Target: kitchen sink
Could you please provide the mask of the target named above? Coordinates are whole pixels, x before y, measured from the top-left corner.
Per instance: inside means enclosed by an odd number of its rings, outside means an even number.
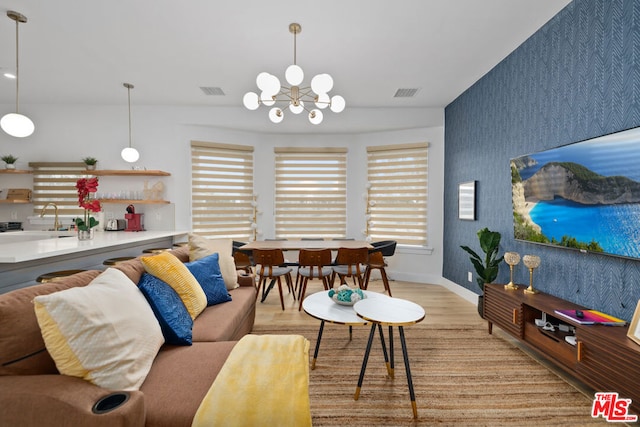
[[[12,231],[0,233],[0,244],[15,243],[28,241],[52,239],[59,238],[72,237],[76,235],[76,231]]]

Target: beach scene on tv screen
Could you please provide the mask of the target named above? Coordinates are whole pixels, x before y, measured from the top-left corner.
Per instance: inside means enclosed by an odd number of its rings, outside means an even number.
[[[640,258],[640,127],[511,159],[512,193],[515,239],[631,258]]]

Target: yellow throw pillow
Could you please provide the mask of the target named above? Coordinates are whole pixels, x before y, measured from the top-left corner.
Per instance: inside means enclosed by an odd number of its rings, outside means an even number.
[[[72,288],[46,295],[34,297],[35,314],[47,349],[61,374],[82,378],[98,386],[113,390],[137,390],[144,381],[158,352],[164,341],[160,326],[144,296],[134,283],[121,271],[111,268],[97,276],[88,286]]]
[[[232,253],[232,239],[210,239],[191,233],[188,235],[190,253],[189,254],[190,261],[192,262],[215,253],[219,253],[219,265],[227,290],[233,290],[239,286],[237,277],[237,273],[234,259]]]
[[[207,307],[207,300],[206,295],[197,280],[184,264],[176,257],[168,252],[164,252],[157,255],[141,257],[141,260],[147,272],[170,285],[178,294],[185,305],[192,319],[194,319]]]

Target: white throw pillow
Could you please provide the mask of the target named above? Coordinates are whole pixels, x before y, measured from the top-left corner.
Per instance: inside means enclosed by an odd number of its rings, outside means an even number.
[[[190,250],[189,255],[190,261],[192,262],[215,253],[219,253],[219,265],[227,290],[235,289],[239,286],[237,277],[237,273],[234,259],[232,255],[232,239],[210,239],[191,233],[188,236]]]
[[[138,390],[150,370],[152,363],[164,340],[158,321],[142,293],[132,281],[120,270],[109,268],[84,287],[77,287],[34,298],[35,311],[46,347],[61,374],[82,378],[98,386],[113,390]]]

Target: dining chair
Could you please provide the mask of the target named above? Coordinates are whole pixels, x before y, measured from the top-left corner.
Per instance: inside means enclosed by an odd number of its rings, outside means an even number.
[[[355,286],[356,285],[363,289],[364,283],[364,269],[368,259],[368,250],[366,247],[358,248],[347,248],[341,247],[338,250],[335,262],[332,268],[333,271],[330,282],[332,288],[337,275],[340,279],[340,284],[346,284],[346,278],[352,278]]]
[[[254,266],[253,259],[251,251],[244,251],[239,248],[247,243],[233,240],[232,245],[232,254],[235,262],[236,270],[242,270],[250,274],[252,273],[252,267]]]
[[[280,249],[256,249],[252,252],[257,269],[257,273],[259,277],[258,284],[257,295],[262,287],[262,302],[265,299],[270,289],[274,286],[274,282],[277,282],[282,309],[284,311],[284,302],[282,289],[281,278],[284,276],[288,289],[293,295],[295,301],[295,291],[292,285],[291,275],[292,267],[282,267],[284,260],[283,251]],[[271,280],[268,289],[266,283],[267,279]]]
[[[364,289],[367,290],[372,270],[376,269],[380,271],[382,281],[383,281],[384,288],[390,297],[392,296],[387,275],[385,269],[387,265],[385,257],[393,256],[397,245],[397,241],[391,240],[375,242],[372,243],[373,248],[369,250],[369,256],[365,271],[364,282]]]
[[[331,249],[301,249],[299,253],[299,260],[298,277],[301,277],[298,296],[300,302],[298,307],[300,312],[309,280],[318,279],[322,280],[325,291],[329,289],[329,280],[332,274],[333,270],[331,266]]]
[[[325,239],[321,237],[301,237],[300,240],[303,241],[322,241]],[[300,285],[301,277],[296,271],[296,278],[295,289],[300,289]],[[297,267],[299,268],[299,261]]]
[[[298,263],[294,261],[290,261],[290,260],[285,258],[283,264],[280,266],[291,267],[297,267]],[[288,241],[288,239],[286,238],[265,238],[264,241]],[[286,250],[287,249],[283,250],[286,251]]]

